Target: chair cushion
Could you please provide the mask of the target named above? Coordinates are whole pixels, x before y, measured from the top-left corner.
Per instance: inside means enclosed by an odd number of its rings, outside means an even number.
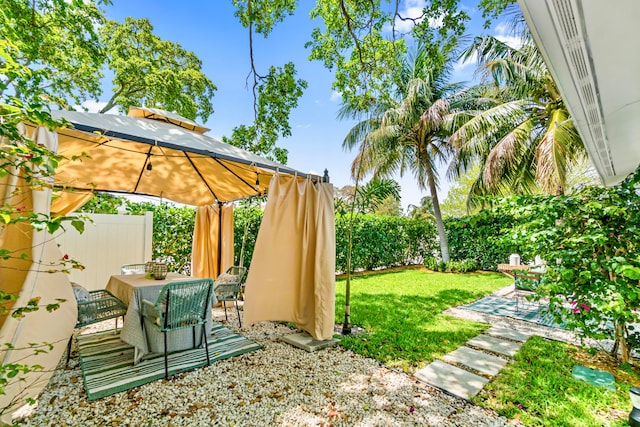
[[[238,277],[239,276],[226,273],[221,273],[223,274],[220,274],[216,280],[215,279],[216,284],[235,283],[238,281]]]
[[[89,292],[87,289],[80,285],[74,282],[71,282],[72,288],[77,302],[85,302],[89,301]]]

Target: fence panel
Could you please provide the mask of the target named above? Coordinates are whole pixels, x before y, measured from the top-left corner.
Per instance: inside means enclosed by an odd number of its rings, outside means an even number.
[[[63,254],[67,254],[72,258],[80,262],[86,269],[82,270],[75,269],[71,272],[70,280],[78,283],[90,290],[103,289],[106,285],[110,276],[114,274],[119,274],[121,265],[129,263],[141,263],[151,260],[152,254],[153,212],[146,212],[144,216],[127,215],[87,214],[94,222],[85,222],[85,230],[81,235],[72,227],[67,227],[66,231],[56,236],[56,240]]]

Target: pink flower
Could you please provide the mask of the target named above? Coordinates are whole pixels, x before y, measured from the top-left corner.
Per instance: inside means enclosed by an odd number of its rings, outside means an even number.
[[[583,310],[588,312],[589,310],[590,312],[590,307],[586,304],[585,303],[581,303],[580,306]]]
[[[573,313],[578,314],[579,314],[581,310],[580,309],[579,307],[576,307],[572,309]]]
[[[518,409],[522,409],[521,410],[523,409],[523,405],[521,404],[519,404],[517,405]]]
[[[415,411],[415,408],[412,406],[409,407],[409,412],[412,413]]]
[[[571,305],[574,306],[578,305],[577,304],[577,302],[575,301],[571,301]]]

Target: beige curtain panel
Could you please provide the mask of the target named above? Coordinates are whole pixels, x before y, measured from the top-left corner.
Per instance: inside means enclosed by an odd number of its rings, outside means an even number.
[[[218,205],[197,206],[193,238],[191,276],[199,278],[216,278],[229,267],[233,265],[234,245],[233,204],[225,204],[220,211]]]
[[[19,375],[11,380],[4,387],[5,394],[0,395],[0,405],[3,422],[10,423],[12,411],[25,404],[25,399],[36,397],[47,383],[66,348],[67,341],[73,330],[77,316],[77,308],[68,277],[62,273],[48,273],[44,271],[50,264],[57,265],[62,256],[52,236],[45,231],[36,231],[22,225],[15,226],[11,225],[0,229],[1,247],[15,250],[19,253],[29,252],[32,262],[11,259],[0,264],[0,287],[3,291],[17,294],[18,298],[13,307],[24,307],[31,298],[39,298],[39,310],[29,313],[19,319],[8,316],[3,319],[0,331],[0,341],[2,348],[0,355],[3,364],[16,363],[30,365],[40,365],[43,369]],[[51,193],[49,189],[38,191],[30,191],[20,179],[15,180],[9,178],[3,180],[0,192],[4,201],[26,210],[32,208],[34,212],[49,214],[51,200]],[[22,126],[18,128],[28,137],[55,152],[57,146],[57,135],[44,128],[28,128]],[[30,343],[42,344],[46,342],[54,345],[53,349],[43,353],[36,354]],[[46,304],[56,303],[60,299],[65,300],[57,311],[49,312],[43,308]],[[14,191],[20,184],[25,191],[16,199]],[[12,345],[14,349],[6,349],[7,342]]]
[[[269,185],[269,196],[255,246],[250,269],[247,279],[244,310],[247,324],[265,320],[291,321],[318,340],[332,339],[335,319],[335,226],[332,185],[327,183],[314,183],[310,180],[301,180],[276,174]]]

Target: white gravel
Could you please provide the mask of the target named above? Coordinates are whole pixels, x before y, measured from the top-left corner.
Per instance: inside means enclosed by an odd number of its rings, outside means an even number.
[[[32,426],[317,426],[495,426],[518,425],[492,412],[423,385],[409,375],[391,370],[370,359],[358,355],[339,346],[314,353],[309,353],[279,341],[279,337],[294,332],[283,325],[272,322],[261,322],[250,327],[245,327],[239,332],[262,345],[263,349],[182,374],[92,402],[88,401],[83,386],[77,355],[72,360],[68,369],[64,369],[64,359],[35,406],[26,411],[27,415],[15,420],[19,425]],[[224,320],[223,309],[214,309],[214,319]],[[230,317],[230,327],[237,327],[237,318]]]

